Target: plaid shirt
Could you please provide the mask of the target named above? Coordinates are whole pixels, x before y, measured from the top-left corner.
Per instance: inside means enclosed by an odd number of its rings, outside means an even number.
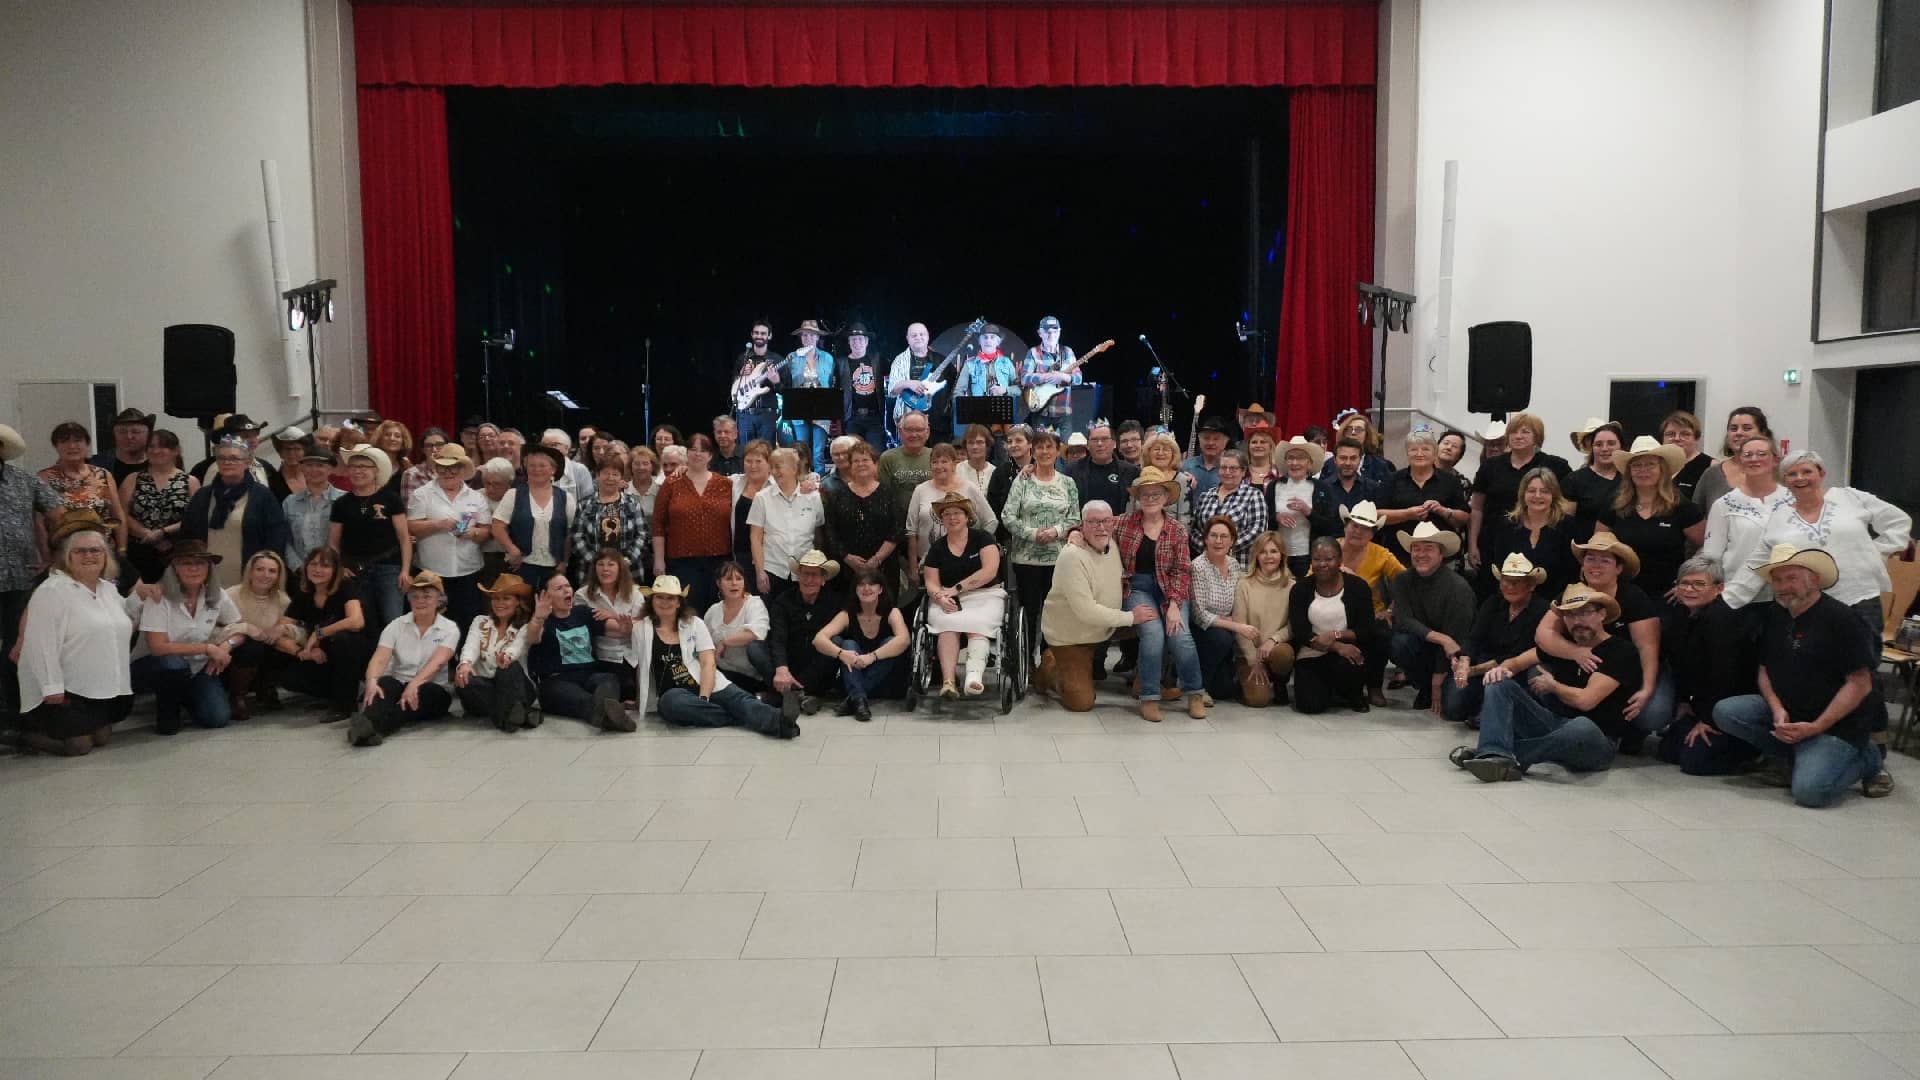
[[[1244,573],[1242,564],[1230,558],[1228,572],[1224,577],[1203,552],[1191,561],[1193,597],[1191,610],[1195,625],[1202,630],[1211,628],[1218,619],[1230,616],[1236,603],[1238,584]]]
[[[645,579],[651,569],[650,535],[639,498],[624,489],[613,503],[601,502],[596,493],[576,502],[578,509],[571,528],[571,545],[575,581],[592,581],[592,563],[601,547],[615,547],[625,556],[636,582]]]
[[[1196,496],[1192,527],[1191,545],[1197,550],[1204,547],[1204,530],[1207,522],[1214,516],[1225,515],[1234,522],[1238,534],[1231,553],[1234,559],[1244,564],[1253,541],[1269,528],[1267,506],[1263,489],[1253,485],[1243,483],[1226,495],[1217,487]]]
[[[1051,384],[1043,382],[1036,377],[1042,374],[1058,371],[1076,358],[1072,349],[1063,345],[1058,353],[1044,353],[1039,346],[1030,347],[1020,368],[1021,386],[1028,388]],[[1042,415],[1055,418],[1067,417],[1072,413],[1070,396],[1062,385],[1062,393],[1057,394],[1041,411]],[[1082,384],[1082,376],[1076,367],[1068,386]]]
[[[1168,604],[1185,604],[1191,597],[1191,561],[1186,536],[1169,516],[1157,540],[1155,553],[1156,579]],[[1141,513],[1134,510],[1116,521],[1115,539],[1119,545],[1123,575],[1132,575],[1138,550],[1144,536]]]

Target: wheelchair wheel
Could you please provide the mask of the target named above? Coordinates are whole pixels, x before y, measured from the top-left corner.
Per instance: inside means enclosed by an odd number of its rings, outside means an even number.
[[[910,657],[911,669],[904,701],[906,710],[910,712],[915,710],[922,699],[926,697],[931,684],[933,660],[930,654],[931,639],[924,621],[924,612],[917,613],[911,632]]]

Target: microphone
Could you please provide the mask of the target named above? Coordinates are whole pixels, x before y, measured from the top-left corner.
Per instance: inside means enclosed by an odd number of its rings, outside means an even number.
[[[1154,357],[1157,364],[1161,362],[1156,351],[1145,333],[1137,334],[1137,340],[1145,346]]]

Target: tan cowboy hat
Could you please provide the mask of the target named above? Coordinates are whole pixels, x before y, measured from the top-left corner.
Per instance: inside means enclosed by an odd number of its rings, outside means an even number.
[[[1481,438],[1487,442],[1494,442],[1506,437],[1508,428],[1506,421],[1494,420],[1488,423],[1481,433]]]
[[[1509,555],[1494,572],[1495,577],[1510,579],[1526,579],[1536,586],[1544,583],[1547,577],[1547,571],[1534,565],[1525,555],[1514,553]]]
[[[791,572],[796,575],[802,569],[811,569],[820,570],[829,581],[840,572],[840,563],[827,557],[824,553],[816,548],[808,551],[798,559],[790,561],[789,566]],[[970,500],[958,493],[953,493],[935,504],[936,508],[943,508],[951,499],[959,498],[966,502],[970,521],[972,513]]]
[[[1581,557],[1590,552],[1609,554],[1615,557],[1621,564],[1623,577],[1630,578],[1637,576],[1641,566],[1639,557],[1632,547],[1621,541],[1611,532],[1600,530],[1595,532],[1586,544],[1572,542],[1571,548],[1576,557]]]
[[[1769,578],[1773,570],[1788,566],[1799,566],[1815,572],[1820,589],[1830,589],[1837,581],[1839,574],[1836,562],[1828,552],[1818,548],[1799,548],[1789,543],[1772,545],[1767,562],[1753,568],[1753,572],[1764,578]]]
[[[11,461],[19,457],[25,453],[27,448],[24,440],[17,430],[8,425],[0,424],[0,462]]]
[[[639,587],[642,595],[649,597],[656,594],[668,595],[684,598],[690,595],[690,585],[683,584],[676,575],[664,574],[656,577],[651,585]]]
[[[460,443],[449,441],[437,449],[430,460],[436,466],[460,469],[463,479],[471,476],[475,470],[475,465]]]
[[[796,336],[804,332],[810,332],[824,336],[824,333],[819,322],[814,319],[807,319],[802,321],[800,325],[796,330],[792,332],[791,336]]]
[[[1586,452],[1592,434],[1601,427],[1611,422],[1601,418],[1589,416],[1580,426],[1570,433],[1570,438],[1575,448],[1582,453]]]
[[[1249,438],[1254,434],[1264,429],[1271,437],[1273,428],[1274,414],[1267,412],[1262,405],[1257,403],[1238,410],[1236,419],[1242,430],[1243,438]]]
[[[1177,478],[1155,466],[1149,465],[1141,469],[1137,478],[1128,489],[1130,495],[1136,495],[1144,488],[1158,486],[1164,489],[1169,499],[1174,499],[1180,497],[1180,486]]]
[[[110,527],[96,512],[89,509],[77,509],[65,512],[49,533],[49,544],[57,544],[77,532],[86,531],[105,533],[110,532]]]
[[[1440,547],[1444,557],[1450,558],[1458,554],[1461,548],[1461,538],[1457,532],[1440,528],[1430,521],[1422,521],[1412,530],[1402,531],[1399,535],[1403,548],[1409,548],[1412,543],[1433,543]]]
[[[515,574],[502,573],[494,579],[491,585],[483,583],[476,586],[481,592],[490,595],[505,595],[514,597],[523,601],[531,601],[533,597],[533,589],[525,580]]]
[[[1614,464],[1616,469],[1624,472],[1637,459],[1643,457],[1654,457],[1666,463],[1669,474],[1675,473],[1685,464],[1684,451],[1677,445],[1662,443],[1653,437],[1642,435],[1635,438],[1629,450],[1615,453]]]
[[[929,505],[928,514],[933,521],[938,522],[946,509],[955,508],[964,510],[970,524],[975,520],[976,512],[971,498],[962,492],[949,492]]]
[[[343,458],[350,467],[354,461],[363,459],[373,464],[376,470],[376,488],[384,488],[393,476],[393,462],[385,451],[381,450],[369,443],[347,451]]]
[[[1296,435],[1276,448],[1276,458],[1284,465],[1286,455],[1295,450],[1304,451],[1308,457],[1308,471],[1310,476],[1318,474],[1323,467],[1327,451],[1317,443],[1309,440],[1302,435]]]
[[[1342,521],[1353,521],[1369,529],[1378,530],[1383,521],[1377,506],[1370,500],[1362,500],[1350,508],[1342,506],[1339,513]]]
[[[1620,608],[1618,603],[1613,597],[1595,591],[1583,584],[1575,583],[1567,586],[1558,602],[1552,605],[1555,611],[1564,613],[1578,610],[1589,605],[1599,605],[1606,611],[1606,621],[1611,622],[1620,616]]]
[[[444,595],[446,591],[444,581],[437,573],[427,570],[418,570],[406,583],[408,592],[426,589],[431,589],[439,592]]]

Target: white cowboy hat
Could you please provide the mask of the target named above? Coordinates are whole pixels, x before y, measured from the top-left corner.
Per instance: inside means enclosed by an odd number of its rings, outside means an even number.
[[[17,430],[10,426],[0,424],[0,462],[11,461],[19,457],[25,453],[27,448],[24,440]]]
[[[1580,426],[1570,433],[1570,439],[1576,449],[1583,453],[1587,452],[1589,439],[1597,429],[1611,422],[1601,418],[1590,416],[1584,420]]]
[[[690,595],[690,586],[683,584],[676,575],[664,574],[656,577],[651,586],[641,586],[640,591],[644,597],[658,594],[669,595],[684,598]]]
[[[840,563],[827,557],[824,553],[817,549],[812,549],[803,554],[799,559],[790,561],[790,571],[797,576],[801,568],[820,570],[829,581],[840,572]],[[969,511],[971,506],[969,501]]]
[[[1494,420],[1488,423],[1481,433],[1482,439],[1488,442],[1496,441],[1506,437],[1508,428],[1506,421]]]
[[[1772,545],[1767,562],[1753,568],[1753,572],[1763,578],[1768,578],[1773,570],[1788,566],[1800,566],[1815,572],[1821,590],[1831,588],[1837,581],[1839,574],[1836,562],[1828,552],[1818,548],[1798,548],[1790,543]]]
[[[364,459],[375,466],[377,479],[376,488],[384,488],[393,476],[393,462],[386,452],[370,444],[364,444],[346,452],[344,456],[346,463],[350,466],[355,460]]]
[[[1353,521],[1367,528],[1377,531],[1383,521],[1375,504],[1370,500],[1362,500],[1350,508],[1341,507],[1340,516],[1343,521]]]
[[[1664,444],[1649,436],[1642,435],[1635,438],[1630,449],[1616,453],[1614,463],[1617,470],[1624,471],[1639,457],[1653,457],[1665,462],[1670,474],[1675,473],[1683,466],[1685,459],[1684,452],[1678,445]]]
[[[1547,571],[1534,565],[1527,557],[1516,552],[1509,555],[1494,572],[1496,577],[1510,579],[1523,579],[1531,581],[1535,585],[1543,584],[1547,577]]]
[[[1403,549],[1415,543],[1433,543],[1440,547],[1443,556],[1449,558],[1458,554],[1461,548],[1461,538],[1457,532],[1440,528],[1430,521],[1422,521],[1414,529],[1403,531],[1399,534]]]
[[[1276,457],[1284,467],[1285,455],[1295,450],[1303,450],[1308,456],[1309,476],[1319,473],[1323,466],[1327,451],[1318,444],[1307,439],[1302,435],[1296,435],[1276,448]]]

